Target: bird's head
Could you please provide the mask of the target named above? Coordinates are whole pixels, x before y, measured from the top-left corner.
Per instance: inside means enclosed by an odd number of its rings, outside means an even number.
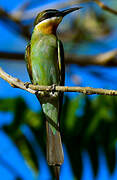
[[[49,34],[54,33],[55,35],[56,31],[56,30],[60,22],[62,21],[63,17],[72,12],[80,9],[82,7],[75,7],[77,8],[72,8],[65,10],[61,11],[53,9],[50,9],[40,12],[37,16],[34,23],[35,29],[39,30],[40,31],[45,34]]]

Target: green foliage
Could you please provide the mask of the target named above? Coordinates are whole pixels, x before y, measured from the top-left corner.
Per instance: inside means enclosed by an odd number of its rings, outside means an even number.
[[[13,99],[7,98],[9,99],[0,99],[0,111],[11,112],[14,114],[14,118],[11,124],[3,127],[4,130],[11,138],[21,152],[22,154],[29,164],[35,171],[36,172],[38,171],[38,167],[37,158],[31,146],[28,141],[24,135],[21,130],[21,126],[24,124],[29,124],[30,127],[35,127],[35,123],[37,129],[39,125],[39,120],[38,114],[35,113],[28,109],[27,105],[26,104],[22,98],[17,98]],[[32,121],[31,122],[30,118],[31,117]],[[33,116],[30,116],[32,113]],[[38,124],[37,122],[38,120]]]
[[[113,172],[115,165],[115,146],[117,138],[117,113],[116,109],[117,105],[117,98],[108,96],[99,96],[95,98],[90,99],[89,96],[78,96],[73,99],[69,99],[68,97],[65,97],[65,103],[64,101],[63,111],[61,119],[61,126],[63,141],[67,149],[71,163],[76,179],[80,179],[82,171],[82,151],[84,150],[88,151],[91,161],[95,176],[98,171],[98,150],[101,146],[105,153],[108,165],[110,172]],[[35,171],[35,172],[39,171],[39,165],[37,161],[37,155],[34,151],[32,146],[25,136],[21,130],[22,125],[26,124],[30,128],[45,155],[45,146],[46,142],[45,133],[45,125],[44,118],[42,112],[36,113],[30,110],[22,98],[17,98],[13,99],[0,99],[0,111],[11,112],[15,115],[11,124],[3,127],[4,131],[9,135],[16,145],[28,163]]]

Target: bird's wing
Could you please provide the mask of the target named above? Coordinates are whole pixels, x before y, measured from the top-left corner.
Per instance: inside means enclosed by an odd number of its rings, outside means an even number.
[[[27,65],[27,69],[31,80],[32,82],[32,66],[31,61],[30,48],[30,44],[28,44],[26,48],[25,54],[25,58]]]
[[[65,77],[65,70],[64,57],[64,51],[62,43],[59,39],[58,41],[58,63],[60,75],[60,85],[63,86],[64,85]]]
[[[64,51],[62,43],[59,39],[58,41],[58,63],[60,78],[60,85],[63,86],[64,86],[65,76],[65,71],[64,56]],[[63,92],[60,92],[59,95],[59,116],[58,120],[59,118],[59,124],[60,122],[60,117],[62,108],[63,98]]]

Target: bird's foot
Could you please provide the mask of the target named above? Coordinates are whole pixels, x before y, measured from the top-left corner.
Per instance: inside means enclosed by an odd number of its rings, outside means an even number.
[[[52,94],[54,94],[56,91],[56,84],[53,84],[50,89]]]
[[[46,92],[37,90],[35,94],[40,96],[44,96],[46,94],[44,93]]]
[[[50,97],[54,98],[58,96],[58,92],[56,92],[56,84],[54,84],[50,87],[49,91],[51,92],[45,91],[38,91],[40,90],[36,91],[36,93],[35,94],[40,96],[41,97],[51,98]]]
[[[32,83],[27,82],[23,84],[25,85],[24,86],[27,88],[29,88],[29,85]]]
[[[58,95],[58,92],[56,92],[56,84],[53,84],[50,89],[50,91],[51,89],[50,96],[55,97],[59,96]]]
[[[54,98],[58,97],[58,92],[55,92],[54,95],[51,91],[50,94],[50,95],[53,99]]]

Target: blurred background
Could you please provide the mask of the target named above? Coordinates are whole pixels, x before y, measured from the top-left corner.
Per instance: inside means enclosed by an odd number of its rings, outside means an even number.
[[[33,28],[34,19],[38,12],[48,8],[61,9],[65,9],[71,7],[80,6],[84,7],[80,11],[72,13],[64,18],[58,29],[58,36],[63,42],[65,52],[66,74],[65,85],[70,86],[86,86],[98,88],[117,89],[117,11],[117,0],[100,0],[107,6],[116,11],[109,12],[108,8],[102,9],[98,0],[61,0],[57,1],[53,0],[19,0],[0,0],[0,67],[9,74],[25,82],[29,81],[29,79],[24,60],[24,56],[25,48],[30,39]],[[82,95],[77,93],[65,93],[64,99],[63,112],[61,119],[61,127],[65,158],[64,164],[62,165],[60,179],[63,180],[117,180],[117,174],[117,98],[113,96],[99,96],[95,95],[91,96]],[[46,143],[44,118],[39,104],[35,96],[22,90],[12,88],[5,80],[0,79],[0,180],[32,180],[36,179],[43,180],[49,180],[53,179],[53,173],[46,163]]]

